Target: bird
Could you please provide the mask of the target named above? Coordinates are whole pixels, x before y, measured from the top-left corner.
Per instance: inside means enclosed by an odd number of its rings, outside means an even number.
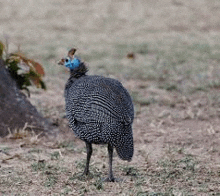
[[[64,91],[66,116],[69,122],[69,125],[77,137],[85,142],[87,151],[87,157],[86,164],[83,175],[89,175],[89,165],[91,156],[93,151],[92,144],[107,144],[109,160],[109,172],[108,177],[103,180],[111,183],[117,181],[113,174],[112,164],[113,160],[113,151],[115,148],[119,157],[123,160],[131,161],[133,156],[134,150],[132,125],[134,118],[134,108],[130,94],[128,92],[118,80],[97,75],[87,75],[88,69],[87,65],[79,58],[74,56],[77,49],[73,48],[69,50],[67,57],[61,59],[61,60],[58,64],[63,65],[70,70],[70,76],[65,86],[65,93]]]

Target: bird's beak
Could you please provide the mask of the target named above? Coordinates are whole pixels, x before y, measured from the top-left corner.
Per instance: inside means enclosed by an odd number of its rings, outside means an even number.
[[[63,58],[57,63],[60,65],[64,65],[65,59]]]

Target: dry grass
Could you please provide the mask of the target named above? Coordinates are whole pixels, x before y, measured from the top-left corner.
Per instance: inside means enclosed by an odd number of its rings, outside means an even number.
[[[10,134],[8,138],[1,139],[0,148],[0,194],[5,195],[137,195],[141,196],[152,195],[220,195],[220,158],[220,126],[219,122],[220,112],[219,108],[220,104],[219,90],[220,84],[219,70],[220,55],[219,32],[220,4],[218,0],[196,0],[192,1],[168,0],[112,1],[108,0],[84,1],[21,0],[16,2],[6,1],[0,1],[0,41],[7,35],[10,43],[10,51],[16,50],[19,43],[24,53],[43,64],[46,72],[47,92],[31,89],[31,101],[43,115],[59,126],[60,134],[51,138],[41,138],[18,129],[16,137]],[[132,163],[122,162],[115,154],[114,161],[114,170],[115,176],[121,178],[123,182],[113,183],[103,183],[100,179],[108,174],[108,162],[106,146],[94,146],[94,152],[91,163],[92,176],[85,178],[80,177],[85,163],[86,153],[84,143],[75,138],[68,128],[65,117],[63,89],[69,74],[55,63],[73,46],[77,47],[80,56],[89,64],[90,74],[99,74],[119,79],[130,92],[134,100],[136,114],[134,130],[135,153]],[[135,58],[127,58],[127,53],[133,53]]]
[[[82,177],[81,175],[85,165],[86,152],[82,142],[71,136],[65,134],[65,138],[60,136],[54,140],[42,139],[37,141],[32,139],[33,136],[28,136],[15,141],[6,139],[2,140],[0,148],[1,150],[1,166],[0,173],[1,193],[4,195],[70,195],[195,195],[209,193],[215,195],[219,194],[219,186],[220,168],[215,166],[207,160],[203,160],[207,153],[206,151],[192,145],[199,145],[199,142],[184,147],[167,141],[161,144],[161,137],[167,138],[167,130],[162,131],[156,128],[153,135],[152,130],[147,133],[142,133],[139,130],[135,135],[141,135],[144,141],[140,138],[136,138],[134,162],[128,164],[114,157],[114,170],[115,176],[123,180],[117,183],[103,183],[102,178],[106,176],[108,172],[107,157],[107,151],[105,146],[94,146],[94,151],[91,163],[91,175],[88,177]],[[213,149],[208,154],[214,155],[219,149]],[[172,129],[168,131],[176,134],[176,130]],[[159,150],[158,145],[162,145],[162,151],[156,151]],[[149,149],[155,148],[155,152]],[[147,137],[143,136],[152,135]]]

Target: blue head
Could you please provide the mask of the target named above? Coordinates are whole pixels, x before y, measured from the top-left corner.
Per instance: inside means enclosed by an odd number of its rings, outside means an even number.
[[[74,68],[79,67],[80,63],[81,63],[80,59],[79,59],[75,57],[73,59],[70,57],[66,57],[64,63],[65,66],[71,70],[76,69]]]
[[[66,58],[62,58],[58,63],[58,64],[63,65],[64,65],[71,70],[72,70],[80,66],[81,62],[81,60],[79,58],[75,57],[74,56],[74,55],[76,51],[76,50],[77,49],[73,48],[69,50],[68,55]]]
[[[88,69],[84,62],[81,62],[80,58],[75,57],[74,55],[76,51],[76,50],[77,49],[73,48],[68,52],[68,56],[66,58],[62,58],[58,63],[60,65],[65,65],[65,67],[69,68],[71,72],[71,77],[78,78],[84,75],[86,75],[86,73],[88,70]]]

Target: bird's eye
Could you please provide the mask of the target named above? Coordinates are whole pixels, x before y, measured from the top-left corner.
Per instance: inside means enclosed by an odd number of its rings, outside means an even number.
[[[65,59],[66,62],[70,61],[68,60],[70,59]]]

